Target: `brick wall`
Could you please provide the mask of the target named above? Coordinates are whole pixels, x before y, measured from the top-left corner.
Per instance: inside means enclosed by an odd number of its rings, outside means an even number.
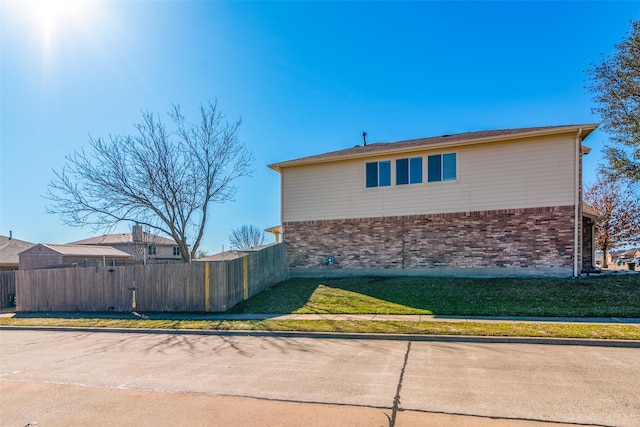
[[[333,268],[358,269],[366,268],[412,269],[442,267],[449,268],[563,268],[572,266],[573,246],[573,206],[518,209],[461,213],[295,222],[284,223],[284,235],[289,263],[291,268],[315,268],[322,267],[323,258],[333,254],[335,262]]]

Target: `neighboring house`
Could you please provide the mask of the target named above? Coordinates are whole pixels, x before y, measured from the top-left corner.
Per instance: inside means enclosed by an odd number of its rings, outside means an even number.
[[[16,239],[12,237],[0,236],[0,271],[10,271],[19,269],[19,253],[34,246],[36,244]]]
[[[64,244],[38,244],[18,254],[19,256],[20,270],[62,267],[82,267],[115,265],[119,262],[131,260],[132,256],[129,254],[114,248],[106,246],[100,246]]]
[[[624,263],[626,265],[627,260],[632,260],[640,258],[640,248],[633,248],[629,249],[610,251],[607,252],[607,264],[615,264],[619,260],[625,260]],[[602,256],[600,253],[600,259]]]
[[[174,240],[155,235],[150,233],[144,232],[141,225],[133,225],[131,233],[108,234],[69,243],[75,245],[92,245],[109,246],[130,254],[134,260],[138,261],[157,260],[155,261],[182,260],[180,249]]]
[[[640,248],[634,248],[629,250],[625,256],[626,257],[630,259],[636,259],[640,258]]]
[[[591,150],[581,144],[599,125],[587,124],[472,132],[389,143],[375,143],[268,165],[281,174],[281,219],[291,275],[318,274],[449,274],[484,275],[578,275],[593,262],[593,245],[585,245],[584,240],[593,241],[593,212],[582,211],[582,157]]]

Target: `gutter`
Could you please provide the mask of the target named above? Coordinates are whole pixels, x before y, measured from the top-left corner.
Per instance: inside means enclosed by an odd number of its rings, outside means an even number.
[[[575,140],[575,150],[574,179],[574,252],[573,260],[574,259],[573,277],[578,277],[580,272],[579,267],[579,250],[580,246],[578,241],[580,234],[579,235],[580,220],[579,216],[580,212],[581,197],[580,196],[580,188],[581,184],[580,175],[581,137],[583,132],[583,128],[579,128]]]
[[[580,135],[586,134],[585,137],[598,127],[598,124],[583,124],[585,125],[563,126],[514,134],[498,135],[489,136],[470,139],[455,139],[456,135],[451,135],[455,140],[416,146],[412,146],[400,148],[394,148],[394,144],[410,142],[416,140],[409,140],[383,143],[387,146],[378,150],[366,151],[341,155],[318,158],[322,153],[301,158],[266,165],[267,167],[281,174],[283,167],[287,167],[327,163],[349,160],[396,155],[402,155],[408,153],[417,151],[436,150],[447,148],[451,148],[468,145],[472,145],[497,142],[502,142],[521,139],[553,135],[570,134],[577,130]],[[375,147],[375,144],[368,144],[365,148]],[[350,150],[346,149],[338,151]]]

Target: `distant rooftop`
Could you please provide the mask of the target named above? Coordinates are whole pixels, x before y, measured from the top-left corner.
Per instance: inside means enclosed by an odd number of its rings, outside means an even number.
[[[225,261],[232,260],[243,257],[249,254],[249,253],[259,251],[270,246],[274,246],[274,242],[270,244],[262,245],[247,249],[239,250],[232,250],[223,252],[205,257],[197,259],[196,261]]]
[[[19,262],[19,258],[18,254],[23,251],[35,246],[35,244],[17,239],[4,236],[0,236],[0,266],[16,266]]]
[[[41,244],[44,246],[64,255],[85,256],[99,256],[114,257],[131,258],[130,254],[108,246],[77,245],[71,244]]]
[[[133,244],[134,242],[132,233],[123,233],[119,234],[108,234],[68,243],[71,245],[102,245],[125,244]],[[175,246],[176,242],[170,239],[149,233],[144,232],[140,243],[152,243],[158,245],[168,245]]]

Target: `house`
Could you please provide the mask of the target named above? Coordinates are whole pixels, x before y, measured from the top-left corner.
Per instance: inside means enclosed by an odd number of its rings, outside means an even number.
[[[640,257],[640,248],[632,248],[625,252],[625,253],[623,256],[628,259],[639,259]]]
[[[606,256],[607,264],[606,268],[609,270],[628,270],[628,263],[633,263],[636,265],[640,265],[640,248],[630,248],[632,249],[620,250],[616,250],[608,251]],[[595,262],[598,267],[604,268],[602,261],[603,255],[602,251],[596,251]]]
[[[640,258],[640,248],[633,248],[629,249],[617,250],[607,251],[607,264],[611,266],[611,265],[616,264],[619,260],[621,265],[627,266],[627,261],[636,259]],[[602,254],[600,251],[597,258],[602,259]]]
[[[9,237],[4,236],[0,236],[0,271],[10,271],[19,269],[19,253],[34,246],[36,244],[20,240],[13,238],[11,234]]]
[[[144,231],[141,225],[137,224],[132,227],[132,233],[109,234],[72,242],[71,245],[88,245],[109,246],[132,255],[133,260],[146,262],[150,260],[157,261],[161,261],[182,260],[180,249],[175,241],[170,239],[149,233]]]
[[[582,201],[582,157],[591,150],[581,143],[598,127],[597,123],[471,132],[387,143],[373,143],[268,165],[281,175],[281,221],[291,275],[417,274],[485,276],[506,275],[543,275],[578,276],[584,268],[590,268],[593,261],[593,242],[593,212],[584,212]]]
[[[102,246],[62,244],[39,244],[19,253],[20,270],[62,267],[82,267],[115,265],[120,262],[131,260],[132,256],[129,254],[114,248],[106,246]]]

